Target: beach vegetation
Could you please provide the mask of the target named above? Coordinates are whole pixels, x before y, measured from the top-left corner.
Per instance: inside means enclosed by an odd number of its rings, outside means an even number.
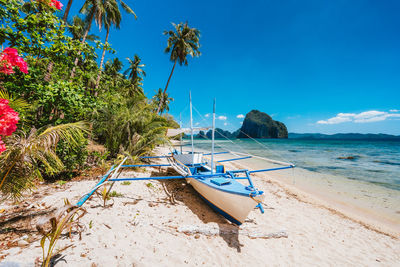
[[[32,127],[28,133],[21,130],[16,131],[13,135],[9,136],[4,140],[7,147],[7,149],[0,154],[0,166],[3,166],[0,170],[0,190],[3,196],[21,197],[21,193],[26,189],[33,187],[33,183],[35,179],[41,179],[46,175],[53,175],[59,173],[64,170],[65,166],[56,152],[56,147],[60,140],[67,142],[72,150],[79,145],[80,141],[86,138],[85,136],[88,132],[88,124],[83,122],[78,122],[74,123],[63,124],[55,126],[45,127],[37,129]]]
[[[109,196],[112,197],[123,197],[123,194],[118,192],[114,190],[115,191],[110,192]]]
[[[72,245],[56,250],[55,250],[57,242],[61,236],[66,229],[71,239],[72,230],[79,233],[79,236],[82,231],[83,227],[79,220],[86,214],[86,210],[84,208],[78,207],[71,205],[68,199],[64,199],[65,205],[62,209],[58,211],[57,215],[53,216],[47,221],[37,224],[36,227],[38,231],[42,236],[40,240],[40,245],[42,249],[42,267],[51,266],[51,261],[54,255],[56,255],[65,249]]]
[[[57,184],[61,186],[67,183],[68,182],[63,180],[59,180],[55,182],[57,183]]]
[[[180,127],[171,116],[166,114],[173,99],[165,90],[159,89],[154,97],[146,97],[142,83],[146,77],[145,64],[139,55],[132,51],[133,58],[122,60],[116,57],[106,58],[107,52],[111,55],[116,52],[112,47],[110,40],[112,28],[120,29],[123,12],[136,19],[133,9],[124,2],[117,0],[86,0],[82,3],[70,0],[63,6],[59,1],[53,0],[34,1],[0,0],[0,45],[5,48],[0,50],[0,116],[3,124],[7,123],[0,134],[0,190],[2,199],[10,197],[15,199],[22,198],[24,192],[32,188],[41,180],[52,182],[69,179],[94,166],[105,168],[116,158],[121,155],[129,155],[132,163],[139,160],[140,156],[149,154],[156,146],[170,142],[165,134],[167,129]],[[199,56],[199,30],[189,27],[187,23],[174,24],[174,31],[165,32],[168,37],[168,45],[166,50],[174,64],[188,65],[187,55]],[[103,41],[91,32],[94,23],[107,31]],[[71,7],[76,4],[80,4],[80,14],[70,14]],[[92,152],[93,143],[103,148]]]

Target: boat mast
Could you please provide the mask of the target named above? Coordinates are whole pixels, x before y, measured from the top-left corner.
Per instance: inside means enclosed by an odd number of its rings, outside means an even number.
[[[182,134],[180,134],[180,151],[182,155]],[[179,124],[181,129],[182,129],[182,124],[181,113],[180,116],[180,120]]]
[[[215,114],[216,104],[216,100],[214,97],[213,109],[213,113],[212,130],[212,145],[211,162],[211,174],[215,173],[214,172],[214,147],[215,131]]]
[[[193,125],[192,108],[192,104],[191,91],[189,92],[190,108],[190,122],[191,138],[192,154],[192,166],[194,163],[194,149],[193,132]]]

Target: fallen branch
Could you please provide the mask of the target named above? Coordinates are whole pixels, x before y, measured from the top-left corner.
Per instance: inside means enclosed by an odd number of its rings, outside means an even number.
[[[220,235],[243,235],[253,239],[258,238],[266,239],[275,238],[288,238],[287,232],[283,230],[277,232],[267,233],[260,232],[258,229],[240,229],[239,227],[231,225],[218,225],[220,226],[212,225],[205,225],[201,226],[193,225],[186,225],[184,226],[180,226],[175,230],[178,232],[188,234],[200,234],[209,236]]]
[[[0,227],[2,227],[5,225],[16,222],[17,221],[25,219],[29,217],[30,217],[31,220],[34,217],[38,216],[47,215],[55,211],[55,208],[52,208],[52,209],[36,211],[31,212],[27,211],[23,211],[15,213],[5,215],[0,217],[1,222],[0,223]]]

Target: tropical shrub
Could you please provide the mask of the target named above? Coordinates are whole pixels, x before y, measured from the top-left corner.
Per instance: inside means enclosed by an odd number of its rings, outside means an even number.
[[[42,179],[43,175],[54,175],[64,170],[65,166],[55,152],[56,147],[59,141],[62,140],[68,143],[73,148],[77,147],[81,140],[85,139],[84,134],[88,132],[88,125],[82,121],[76,123],[64,124],[51,127],[43,127],[37,130],[33,127],[29,133],[18,131],[4,140],[7,148],[0,156],[0,191],[4,197],[12,197],[17,198],[21,197],[24,191],[31,188],[35,179]]]

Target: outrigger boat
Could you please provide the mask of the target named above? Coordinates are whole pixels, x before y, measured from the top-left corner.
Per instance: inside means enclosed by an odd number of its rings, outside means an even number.
[[[264,212],[262,202],[264,198],[264,192],[259,190],[255,187],[251,178],[251,174],[255,173],[294,168],[294,164],[262,158],[276,164],[283,165],[282,167],[271,168],[267,169],[253,170],[242,169],[238,170],[226,170],[222,162],[232,161],[251,158],[253,155],[230,151],[214,153],[214,146],[215,124],[215,99],[213,109],[212,142],[212,153],[206,154],[194,151],[193,132],[206,128],[194,128],[192,116],[192,102],[190,97],[190,128],[169,129],[167,135],[171,137],[191,132],[191,151],[184,153],[182,150],[182,137],[180,151],[174,150],[168,155],[140,157],[143,159],[157,159],[166,158],[169,164],[155,164],[123,165],[127,158],[125,158],[117,167],[113,166],[109,170],[96,185],[96,186],[81,198],[76,205],[81,207],[89,197],[102,185],[108,181],[110,182],[148,180],[181,179],[185,179],[198,192],[201,197],[210,207],[230,221],[235,224],[240,225],[244,222],[251,210],[258,207],[263,214]],[[174,176],[130,178],[118,178],[123,168],[131,168],[133,167],[173,167],[180,176]],[[221,160],[214,162],[214,155],[232,153],[236,155],[244,154],[244,157]],[[238,180],[247,180],[248,184],[243,184]],[[207,156],[211,156],[210,160]]]

